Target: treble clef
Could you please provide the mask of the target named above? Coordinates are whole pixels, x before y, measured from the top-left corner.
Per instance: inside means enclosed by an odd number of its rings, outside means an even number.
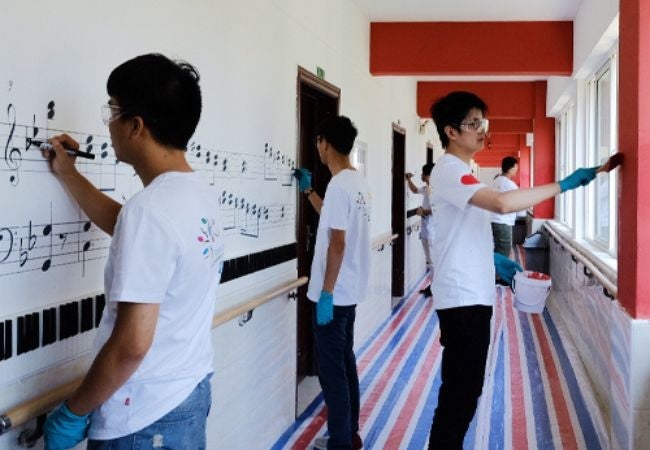
[[[9,104],[7,108],[7,116],[11,127],[4,148],[4,160],[10,170],[16,172],[10,176],[10,183],[15,187],[18,183],[18,169],[20,166],[22,159],[22,154],[19,148],[13,147],[11,145],[16,125],[16,113],[13,104]]]

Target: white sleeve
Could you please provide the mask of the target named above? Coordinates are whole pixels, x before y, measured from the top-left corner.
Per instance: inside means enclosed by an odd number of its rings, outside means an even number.
[[[168,222],[161,216],[141,207],[136,207],[123,210],[120,216],[119,236],[113,236],[116,241],[112,248],[114,265],[113,278],[111,286],[110,299],[114,301],[145,303],[162,303],[165,298],[168,286],[174,272],[180,253],[179,245],[180,240]]]
[[[465,207],[473,195],[479,190],[486,186],[472,175],[459,166],[453,166],[437,175],[439,178],[436,184],[436,194],[453,205],[461,209]]]
[[[321,220],[325,220],[325,225],[329,228],[340,230],[347,230],[350,217],[350,204],[349,197],[346,191],[337,186],[329,186],[326,193],[323,206],[324,213],[321,217]]]

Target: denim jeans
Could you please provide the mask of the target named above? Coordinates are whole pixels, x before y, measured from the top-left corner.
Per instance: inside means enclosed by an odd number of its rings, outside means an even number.
[[[160,450],[164,449],[173,450],[206,450],[206,423],[211,403],[211,390],[210,381],[211,373],[203,379],[183,402],[173,410],[155,422],[141,430],[132,434],[111,440],[89,440],[87,450]]]
[[[438,401],[431,428],[428,450],[462,450],[464,437],[476,410],[483,386],[487,356],[490,340],[490,329],[492,313],[492,306],[474,305],[470,306],[437,310],[440,327],[440,342],[443,349],[441,365],[441,375],[442,383],[439,390]]]
[[[359,410],[360,406],[359,385],[355,355],[353,350],[354,334],[354,325],[356,314],[356,305],[346,306],[334,306],[334,319],[326,325],[322,326],[316,323],[316,310],[314,305],[313,323],[315,342],[316,358],[318,366],[319,378],[328,412],[328,430],[330,437],[328,441],[328,449],[352,449],[352,436],[359,431]]]

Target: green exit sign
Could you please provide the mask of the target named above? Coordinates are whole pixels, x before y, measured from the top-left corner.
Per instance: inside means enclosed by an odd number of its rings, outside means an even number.
[[[325,79],[325,71],[323,68],[319,67],[317,67],[317,77],[323,80]]]

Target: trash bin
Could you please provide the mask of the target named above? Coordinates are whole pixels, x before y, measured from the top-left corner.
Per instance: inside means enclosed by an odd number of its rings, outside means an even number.
[[[525,269],[546,274],[550,274],[549,267],[549,244],[548,239],[542,232],[537,232],[525,238],[523,245],[525,251],[526,263]]]

